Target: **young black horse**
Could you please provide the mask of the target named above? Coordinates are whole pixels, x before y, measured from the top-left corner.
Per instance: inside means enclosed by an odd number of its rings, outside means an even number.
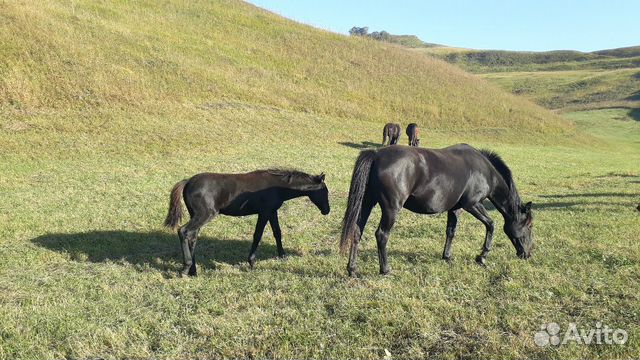
[[[362,151],[356,161],[352,177],[347,207],[343,221],[340,247],[343,254],[350,245],[348,271],[351,276],[355,274],[358,244],[371,211],[376,204],[380,204],[382,212],[381,220],[376,235],[381,274],[389,273],[386,247],[390,232],[401,208],[428,215],[448,211],[445,246],[442,257],[448,261],[451,256],[451,245],[455,232],[458,217],[462,209],[466,210],[486,226],[486,235],[481,254],[475,258],[482,265],[491,248],[494,226],[482,202],[486,197],[492,202],[505,219],[504,230],[515,248],[519,258],[529,258],[532,251],[532,219],[531,202],[522,205],[509,168],[497,154],[484,150],[478,151],[465,143],[442,149],[429,149],[399,146],[386,147],[377,151],[371,150]]]
[[[383,131],[383,141],[382,145],[384,146],[387,142],[387,139],[389,139],[388,145],[392,145],[397,144],[399,138],[401,133],[401,129],[399,124],[393,123],[388,123],[384,126]]]
[[[330,212],[327,187],[324,182],[324,174],[314,176],[292,170],[278,170],[270,169],[241,174],[202,173],[179,182],[171,189],[169,210],[164,225],[173,229],[179,225],[182,217],[182,207],[179,200],[183,197],[190,216],[190,221],[178,230],[184,258],[184,266],[180,275],[196,276],[195,246],[198,234],[201,228],[219,214],[239,216],[259,214],[253,237],[253,242],[248,260],[252,268],[256,262],[256,250],[261,239],[266,223],[270,223],[276,242],[279,258],[285,255],[281,240],[281,233],[277,211],[285,201],[298,197],[307,196],[325,216]]]
[[[420,141],[419,138],[419,131],[418,127],[416,123],[411,123],[407,126],[406,131],[406,133],[409,139],[408,141],[408,145],[416,147],[419,146]]]

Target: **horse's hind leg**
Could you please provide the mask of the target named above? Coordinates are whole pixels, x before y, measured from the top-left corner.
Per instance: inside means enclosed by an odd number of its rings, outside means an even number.
[[[195,256],[195,247],[200,229],[214,217],[214,213],[208,213],[204,214],[198,214],[193,216],[188,223],[183,226],[178,230],[178,234],[181,241],[181,245],[183,253],[183,268],[180,273],[181,276],[187,275],[192,276],[196,276],[197,274]]]
[[[451,247],[453,239],[455,235],[456,228],[459,215],[462,209],[455,210],[449,210],[448,213],[446,231],[446,238],[445,245],[442,257],[444,260],[449,261],[451,260]]]
[[[358,245],[363,233],[364,229],[369,217],[372,210],[375,205],[375,201],[367,194],[365,194],[361,210],[360,216],[357,222],[357,225],[359,229],[359,233],[357,237],[352,240],[349,257],[349,260],[347,268],[349,276],[354,276],[356,272],[357,255],[358,251]]]
[[[382,214],[380,223],[375,235],[376,235],[377,244],[380,267],[380,274],[385,275],[390,272],[388,265],[386,247],[391,230],[395,222],[398,213],[401,207],[397,206],[386,206],[381,202]]]
[[[492,241],[494,229],[493,220],[489,217],[487,212],[485,208],[480,201],[471,207],[464,209],[472,214],[475,218],[479,220],[484,224],[486,228],[486,232],[485,239],[483,247],[481,254],[476,257],[476,262],[481,265],[485,264],[486,257],[490,251],[492,246]]]

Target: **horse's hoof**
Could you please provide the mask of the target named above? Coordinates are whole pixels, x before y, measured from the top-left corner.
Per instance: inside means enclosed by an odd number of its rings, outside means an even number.
[[[390,270],[388,269],[384,269],[386,270],[382,270],[380,271],[380,275],[381,275],[385,276],[390,274]]]
[[[348,269],[348,276],[351,277],[355,278],[356,277],[356,273],[355,269]]]
[[[441,258],[449,264],[451,264],[453,262],[453,258],[451,257],[446,257],[444,256]]]
[[[486,261],[485,257],[478,255],[475,260],[477,264],[482,266],[486,266]]]
[[[251,269],[254,269],[256,261],[255,259],[249,259],[248,262]]]

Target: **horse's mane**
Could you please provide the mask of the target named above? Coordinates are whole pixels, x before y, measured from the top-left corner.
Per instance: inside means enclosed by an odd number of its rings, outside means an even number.
[[[287,182],[291,182],[294,180],[298,180],[311,182],[315,182],[314,176],[308,174],[294,169],[289,169],[274,168],[270,169],[262,170],[269,174],[283,178]]]
[[[505,181],[507,185],[508,189],[508,197],[509,203],[513,210],[517,210],[520,204],[520,198],[517,191],[512,175],[511,171],[504,161],[496,152],[490,150],[482,149],[481,148],[480,152],[483,156],[489,160],[489,161],[502,177]]]

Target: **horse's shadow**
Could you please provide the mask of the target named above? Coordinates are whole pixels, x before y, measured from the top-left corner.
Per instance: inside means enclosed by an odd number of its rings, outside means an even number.
[[[363,141],[362,143],[358,144],[359,143],[349,142],[340,142],[338,143],[344,146],[356,149],[365,149],[376,148],[380,148],[384,145],[382,145],[378,143],[374,143],[367,141]]]
[[[34,244],[47,249],[68,254],[71,259],[76,261],[100,263],[107,262],[124,262],[132,264],[141,269],[148,267],[154,268],[164,272],[169,271],[178,271],[182,265],[182,253],[177,235],[161,232],[93,231],[84,233],[64,234],[46,234],[31,240]],[[251,240],[223,240],[199,236],[196,251],[198,266],[202,268],[214,268],[216,262],[234,265],[246,262],[251,245]],[[276,246],[264,242],[264,238],[258,249],[258,259],[274,258],[277,254]],[[300,256],[297,252],[287,249],[287,256]]]

